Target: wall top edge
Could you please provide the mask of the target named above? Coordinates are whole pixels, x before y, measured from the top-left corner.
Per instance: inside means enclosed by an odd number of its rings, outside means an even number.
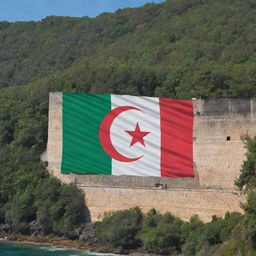
[[[256,98],[214,98],[208,99],[192,98],[191,100],[195,103],[193,104],[204,103],[210,103],[208,102],[217,103],[223,102],[221,103],[238,102],[250,102],[252,101],[256,102]],[[64,92],[49,92],[50,97],[56,95],[60,95]],[[135,96],[140,96],[138,95],[132,95]]]
[[[193,98],[192,101],[193,101],[194,111],[195,116],[250,116],[250,118],[256,117],[256,98],[233,98],[211,99],[197,99]],[[50,92],[49,94],[50,100],[55,102],[56,98],[57,98],[61,97],[62,93],[63,92]]]

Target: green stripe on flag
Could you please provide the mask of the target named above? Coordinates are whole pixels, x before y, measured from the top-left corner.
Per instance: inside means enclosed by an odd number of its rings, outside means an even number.
[[[109,111],[111,111],[111,95],[95,95],[85,94],[63,93],[62,100],[63,132],[63,140],[61,172],[64,173],[69,173],[71,172],[78,173],[111,174],[111,159],[104,151],[100,144],[99,137],[98,139],[99,127],[102,120]]]

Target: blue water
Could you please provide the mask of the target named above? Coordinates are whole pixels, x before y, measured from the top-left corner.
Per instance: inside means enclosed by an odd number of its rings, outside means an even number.
[[[97,253],[93,254],[89,253],[81,252],[74,250],[60,247],[56,246],[36,245],[24,244],[20,244],[5,242],[0,242],[0,256],[94,256],[98,255]]]

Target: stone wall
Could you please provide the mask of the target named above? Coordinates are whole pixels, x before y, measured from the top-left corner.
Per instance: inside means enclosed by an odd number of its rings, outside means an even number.
[[[248,136],[254,136],[256,132],[256,99],[233,99],[199,100],[193,101],[195,118],[194,123],[194,139],[193,150],[194,154],[195,178],[167,178],[145,177],[119,176],[60,174],[62,139],[62,93],[50,93],[48,139],[47,152],[43,157],[48,163],[48,170],[55,176],[64,182],[75,182],[85,191],[86,201],[94,221],[106,211],[122,209],[137,206],[141,207],[145,211],[153,207],[161,211],[169,211],[187,220],[192,214],[197,214],[205,221],[209,220],[212,215],[222,216],[227,211],[241,211],[239,203],[244,200],[234,185],[234,180],[239,174],[240,167],[245,157],[244,139]],[[155,183],[167,184],[167,189],[156,189]]]
[[[144,213],[145,213],[152,208],[156,208],[158,211],[163,213],[169,211],[174,215],[180,217],[184,220],[188,220],[192,216],[196,214],[200,217],[201,220],[206,222],[211,220],[211,215],[224,216],[227,211],[237,211],[241,212],[240,206],[240,202],[244,200],[243,196],[232,191],[193,189],[181,189],[173,188],[165,190],[145,188],[126,188],[92,187],[78,186],[86,192],[86,204],[88,207],[91,215],[91,219],[94,221],[102,217],[105,212],[114,211],[139,206]]]
[[[199,174],[199,179],[201,187],[208,188],[237,189],[234,185],[234,179],[238,176],[241,165],[245,157],[244,139],[248,136],[256,136],[256,103],[255,99],[219,99],[217,100],[200,100],[194,101],[195,122],[194,123],[194,161]]]

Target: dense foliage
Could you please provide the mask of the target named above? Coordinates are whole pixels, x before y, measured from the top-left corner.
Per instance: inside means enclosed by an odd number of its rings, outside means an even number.
[[[142,214],[139,208],[134,208],[129,210],[119,211],[114,213],[110,212],[105,214],[102,222],[95,222],[95,226],[97,237],[100,241],[109,243],[112,245],[117,247],[120,246],[127,249],[137,248],[140,244],[138,239],[136,236],[140,229],[142,218]]]
[[[0,22],[0,88],[10,85],[21,85],[72,67],[66,73],[71,81],[66,81],[73,90],[80,90],[90,92],[99,92],[131,93],[142,95],[159,95],[182,98],[199,97],[250,97],[256,95],[255,40],[256,5],[255,0],[168,0],[160,4],[148,4],[140,8],[133,9],[128,8],[111,13],[104,13],[95,18],[48,17],[39,22],[18,22],[14,23]],[[65,77],[64,73],[56,78]]]
[[[45,148],[47,133],[47,115],[48,111],[47,88],[44,95],[42,91],[35,87],[34,92],[31,88],[22,86],[17,88],[13,87],[8,88],[0,92],[0,170],[0,223],[8,223],[13,231],[27,234],[31,233],[31,228],[30,224],[35,220],[38,224],[38,230],[43,234],[47,234],[52,233],[56,235],[64,235],[70,238],[76,238],[78,235],[73,231],[85,223],[85,208],[84,195],[73,185],[68,185],[62,184],[54,178],[51,178],[43,165],[40,161],[40,156],[43,152]]]
[[[241,171],[239,178],[235,182],[237,186],[241,188],[246,185],[247,185],[247,188],[254,187],[256,184],[256,137],[254,138],[247,138],[246,144],[245,145],[247,149],[246,157],[248,158],[243,162],[243,163]]]
[[[232,237],[232,231],[236,226],[238,222],[242,220],[241,214],[237,213],[227,213],[224,218],[213,217],[211,222],[204,224],[195,216],[191,217],[190,221],[186,222],[178,218],[173,216],[169,213],[162,214],[158,213],[155,209],[151,209],[147,214],[142,216],[140,210],[136,208],[106,214],[101,222],[96,222],[94,226],[97,238],[104,243],[110,243],[115,246],[120,246],[124,248],[131,248],[131,244],[134,248],[141,246],[151,252],[158,252],[162,249],[168,249],[172,252],[182,252],[186,255],[192,256],[198,253],[202,253],[217,245],[220,245]],[[132,224],[130,227],[128,223]]]

